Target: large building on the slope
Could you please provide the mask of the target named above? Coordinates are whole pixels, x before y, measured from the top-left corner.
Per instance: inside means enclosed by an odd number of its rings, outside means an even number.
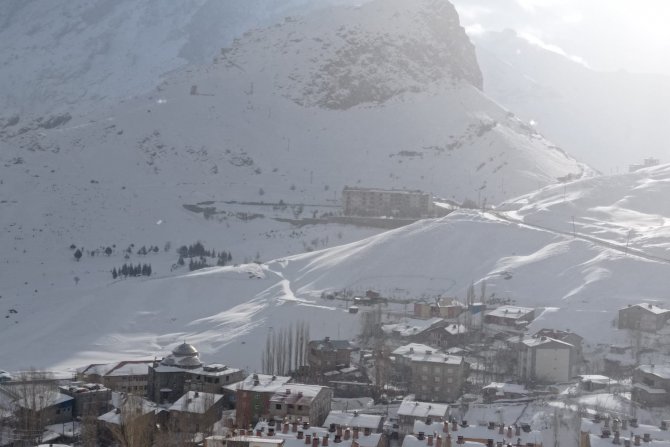
[[[420,218],[435,215],[431,194],[416,190],[389,190],[369,188],[363,188],[345,187],[342,194],[343,211],[345,216],[374,217]]]
[[[194,346],[185,342],[173,349],[171,354],[150,366],[147,387],[147,397],[156,403],[174,402],[182,396],[187,391],[196,391],[217,394],[221,393],[224,386],[243,380],[245,376],[244,370],[232,368],[219,364],[206,365],[200,360],[198,351]]]

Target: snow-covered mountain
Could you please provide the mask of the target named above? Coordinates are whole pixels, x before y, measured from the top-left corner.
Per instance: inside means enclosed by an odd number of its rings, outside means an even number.
[[[546,49],[508,30],[501,32],[490,32],[472,36],[477,49],[477,56],[484,75],[484,91],[499,103],[515,112],[526,121],[535,121],[537,130],[557,144],[570,149],[571,154],[603,172],[625,172],[630,164],[638,164],[646,157],[656,157],[667,163],[667,145],[665,131],[670,125],[670,76],[629,73],[624,71],[614,72],[600,72],[561,54]]]
[[[351,242],[380,232],[336,224],[294,226],[287,221],[339,212],[339,193],[345,185],[422,189],[448,198],[492,204],[557,182],[589,175],[591,170],[554,146],[511,113],[487,98],[479,88],[482,81],[472,46],[449,3],[435,0],[381,0],[358,7],[335,7],[245,33],[212,62],[172,71],[153,91],[112,105],[105,104],[85,115],[58,113],[34,119],[21,115],[0,122],[0,201],[1,255],[0,331],[14,337],[63,333],[82,344],[67,346],[74,351],[115,352],[110,341],[124,339],[123,333],[147,332],[147,345],[139,344],[136,353],[146,353],[174,340],[172,335],[188,332],[193,321],[227,311],[231,302],[241,305],[261,293],[271,297],[281,273],[266,272],[270,282],[250,293],[212,277],[216,287],[199,289],[199,274],[180,284],[186,269],[177,265],[176,247],[202,240],[208,249],[231,251],[234,263],[266,260]],[[21,342],[5,351],[13,365],[53,365],[71,356],[46,345],[34,361],[18,354]],[[127,262],[151,263],[156,280],[112,280],[111,269]],[[219,331],[239,330],[225,325],[193,340],[208,340]],[[199,301],[186,311],[178,307],[198,294]],[[83,250],[84,256],[77,263],[70,245]],[[141,246],[156,247],[157,253],[137,254]],[[91,314],[93,323],[71,324]],[[246,278],[249,273],[244,267],[232,276]],[[116,352],[135,353],[130,344]],[[212,296],[225,296],[223,306]]]
[[[121,99],[151,90],[166,73],[191,63],[208,62],[235,37],[251,27],[271,23],[287,15],[318,9],[329,4],[348,3],[343,0],[322,0],[318,2],[303,0],[195,0],[183,2],[112,0],[5,0],[0,11],[0,100],[3,107],[2,114],[40,115],[58,112],[87,112],[103,103],[112,104]]]

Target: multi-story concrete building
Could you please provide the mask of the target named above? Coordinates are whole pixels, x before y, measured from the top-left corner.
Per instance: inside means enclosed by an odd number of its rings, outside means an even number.
[[[196,391],[217,394],[222,393],[224,386],[238,382],[243,379],[245,374],[243,370],[232,368],[219,364],[206,365],[200,360],[198,350],[193,346],[185,342],[175,348],[170,355],[148,367],[147,397],[156,403],[173,402],[180,398],[186,391]]]
[[[404,436],[414,433],[414,426],[416,422],[425,422],[429,421],[437,425],[441,423],[448,422],[450,409],[448,405],[444,404],[438,404],[431,402],[427,402],[404,400],[401,404],[397,412],[398,418],[398,426],[399,435]]]
[[[184,434],[206,433],[210,431],[212,426],[221,419],[223,407],[223,395],[203,392],[192,391],[188,391],[169,408],[170,418],[170,425],[175,433]]]
[[[107,412],[110,406],[110,401],[112,397],[112,391],[101,384],[93,384],[78,382],[73,382],[67,385],[63,385],[59,387],[60,392],[65,395],[69,396],[73,398],[73,417],[79,417],[83,418],[87,416],[99,416]]]
[[[415,190],[389,190],[369,188],[359,188],[345,187],[342,194],[343,209],[346,216],[382,217],[380,216],[411,218],[418,218],[430,216],[434,214],[433,204],[431,194]]]
[[[269,418],[282,420],[287,417],[292,420],[299,419],[303,421],[307,421],[312,425],[318,426],[322,424],[331,410],[331,403],[333,396],[333,392],[331,388],[315,385],[296,384],[288,383],[285,387],[278,391],[270,398],[269,405]]]
[[[489,324],[493,324],[517,329],[525,326],[529,323],[533,321],[535,317],[535,309],[516,306],[506,305],[497,308],[487,313],[484,318],[484,323]]]
[[[263,417],[269,415],[270,411],[270,400],[279,391],[286,388],[287,384],[292,380],[291,377],[266,375],[260,374],[251,374],[242,381],[224,387],[225,392],[233,395],[228,400],[235,404],[237,423],[241,428],[257,422]]]
[[[558,383],[568,381],[576,375],[577,355],[575,347],[569,343],[542,336],[525,339],[519,343],[519,378],[522,382],[545,383]]]
[[[641,365],[634,370],[632,396],[632,400],[639,403],[650,406],[662,406],[670,404],[670,364],[662,365]]]
[[[149,366],[154,362],[150,360],[138,360],[136,361],[123,361],[115,363],[103,364],[93,364],[78,371],[77,376],[78,380],[94,383],[98,383],[114,391],[134,394],[145,397],[147,388],[149,373]]]
[[[646,303],[631,305],[619,310],[618,315],[618,329],[627,329],[654,332],[662,328],[670,318],[670,310]]]
[[[419,400],[431,402],[453,402],[461,396],[465,382],[468,376],[469,368],[463,357],[438,353],[432,349],[421,352],[412,349],[413,352],[404,355],[404,361],[409,367],[408,390]]]
[[[325,372],[337,369],[349,367],[351,354],[353,348],[351,344],[348,340],[331,340],[330,337],[326,337],[322,340],[313,340],[308,343],[308,353],[307,357],[309,366],[316,371],[321,372]]]

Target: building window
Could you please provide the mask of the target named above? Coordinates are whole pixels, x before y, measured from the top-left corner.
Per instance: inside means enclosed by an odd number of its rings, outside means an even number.
[[[303,409],[303,406],[302,405],[298,405],[298,408],[296,409],[301,410]]]
[[[278,410],[281,410],[282,409],[282,405],[280,404],[276,404],[275,408]]]

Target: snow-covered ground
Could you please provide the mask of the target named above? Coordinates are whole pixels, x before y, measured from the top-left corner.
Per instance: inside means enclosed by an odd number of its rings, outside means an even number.
[[[517,304],[539,308],[539,317],[531,324],[531,331],[542,328],[571,329],[584,337],[587,349],[599,343],[629,342],[627,333],[612,325],[618,309],[630,303],[649,300],[663,306],[669,263],[639,257],[590,240],[507,221],[490,212],[461,211],[440,219],[427,220],[337,247],[279,259],[262,265],[216,268],[189,274],[176,274],[155,278],[85,283],[49,290],[48,296],[37,299],[3,297],[3,305],[19,307],[20,312],[3,321],[2,335],[15,342],[3,344],[0,352],[7,370],[28,366],[67,368],[90,362],[134,357],[151,358],[184,338],[200,347],[205,358],[257,370],[260,365],[260,350],[268,333],[304,320],[310,323],[311,337],[355,335],[359,329],[359,317],[346,312],[345,302],[320,299],[321,292],[346,289],[357,291],[375,289],[386,295],[404,298],[449,295],[463,298],[471,282],[487,281],[487,298],[512,298]],[[583,190],[595,195],[602,190],[602,204],[617,184],[640,182],[642,173],[600,179],[599,189],[585,181]],[[670,166],[647,172],[666,189],[670,183]],[[549,217],[552,206],[542,210],[548,227],[554,226]],[[559,221],[563,213],[553,215]]]

